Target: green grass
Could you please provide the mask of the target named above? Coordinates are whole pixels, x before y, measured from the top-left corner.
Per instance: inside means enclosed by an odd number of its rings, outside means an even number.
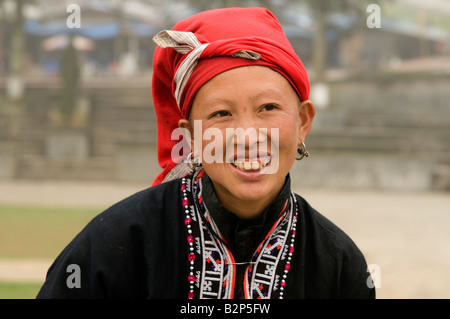
[[[0,283],[0,299],[34,299],[39,291],[42,284],[34,283]]]
[[[103,208],[64,208],[18,205],[4,205],[0,204],[0,258],[13,259],[31,259],[36,258],[53,260],[64,248],[85,226],[91,219],[103,211]],[[0,282],[0,299],[34,299],[43,283]]]
[[[94,208],[68,208],[40,207],[9,205],[0,205],[0,258],[55,258],[59,253],[84,227],[92,218],[100,213],[104,209]]]

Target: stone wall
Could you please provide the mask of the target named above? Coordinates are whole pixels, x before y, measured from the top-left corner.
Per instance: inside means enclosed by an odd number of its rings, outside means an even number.
[[[293,184],[298,186],[395,189],[450,189],[450,89],[450,77],[439,74],[397,74],[380,73],[354,76],[330,83],[331,103],[328,109],[318,110],[312,130],[306,141],[311,157],[295,164],[292,170]],[[72,123],[61,123],[54,111],[59,101],[58,81],[38,81],[27,83],[25,104],[12,111],[4,107],[0,114],[0,179],[66,179],[138,182],[146,181],[150,183],[159,171],[156,154],[156,120],[151,99],[150,78],[137,79],[97,79],[83,82],[83,98]]]
[[[449,74],[391,73],[375,73],[353,76],[330,84],[331,106],[325,110],[317,110],[315,121],[307,142],[312,154],[310,158],[293,169],[300,185],[390,189],[450,189],[450,90],[450,78]]]
[[[0,178],[47,179],[113,180],[130,181],[147,179],[152,181],[158,170],[156,165],[156,133],[155,116],[151,101],[150,81],[125,81],[120,79],[116,81],[91,81],[84,83],[83,97],[70,123],[60,118],[56,110],[59,102],[59,92],[57,82],[33,83],[27,85],[25,101],[14,114],[3,117],[3,122],[16,121],[16,130],[4,125],[1,144],[3,149],[0,160],[8,164],[8,168],[0,170]]]

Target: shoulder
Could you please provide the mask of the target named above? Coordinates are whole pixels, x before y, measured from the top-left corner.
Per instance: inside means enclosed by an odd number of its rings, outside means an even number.
[[[152,208],[157,210],[164,209],[168,203],[173,203],[180,198],[180,180],[175,180],[158,185],[142,190],[120,201],[106,210],[106,212],[113,211],[121,212],[124,211],[138,211],[147,208]]]
[[[170,182],[165,183],[142,190],[120,201],[108,208],[93,219],[89,226],[94,227],[105,227],[116,226],[112,228],[134,224],[152,219],[152,224],[164,218],[170,219],[176,216],[178,211],[173,209],[180,201],[180,180],[175,180]]]
[[[299,219],[302,235],[304,241],[306,264],[306,271],[313,275],[317,283],[320,282],[322,287],[327,287],[326,292],[332,292],[332,296],[339,298],[374,298],[374,290],[368,287],[367,282],[369,274],[367,271],[367,264],[364,255],[354,242],[344,231],[323,215],[310,206],[308,202],[300,196],[296,195],[297,200],[299,204]]]
[[[66,248],[70,250],[85,251],[92,251],[101,255],[114,253],[122,251],[133,251],[137,249],[145,242],[157,243],[167,240],[167,236],[173,236],[173,232],[179,231],[182,223],[182,215],[177,207],[181,207],[180,200],[179,181],[173,181],[142,190],[118,202],[105,210],[92,219],[77,235]]]
[[[296,194],[296,198],[299,204],[300,216],[303,220],[305,227],[305,232],[311,237],[315,237],[315,242],[320,242],[324,249],[326,248],[335,253],[347,253],[355,251],[355,252],[360,253],[359,249],[351,238],[340,228],[330,220],[316,210],[302,197]]]
[[[153,274],[147,274],[144,265],[156,270],[161,259],[166,253],[167,248],[173,251],[180,249],[177,245],[183,224],[180,212],[177,206],[180,201],[179,181],[174,181],[143,190],[134,194],[112,206],[94,218],[65,248],[60,254],[50,268],[46,280],[39,294],[39,298],[84,298],[115,297],[128,298],[143,294],[145,282],[143,278],[147,278]],[[81,289],[69,289],[66,285],[67,274],[66,267],[74,263],[81,268]],[[150,259],[148,251],[152,253]]]

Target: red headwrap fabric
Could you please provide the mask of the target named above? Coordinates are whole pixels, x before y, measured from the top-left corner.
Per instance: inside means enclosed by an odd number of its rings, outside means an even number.
[[[174,129],[178,127],[178,121],[182,118],[187,118],[196,93],[204,84],[215,76],[225,71],[242,66],[257,65],[267,66],[280,73],[289,81],[301,100],[309,99],[309,83],[306,71],[300,59],[295,53],[284,33],[280,24],[273,14],[265,8],[228,8],[202,12],[180,22],[174,26],[173,31],[192,32],[201,44],[209,43],[201,52],[198,62],[183,88],[178,104],[174,94],[176,89],[174,78],[179,66],[189,54],[182,54],[171,48],[156,47],[153,68],[152,91],[154,106],[157,118],[157,135],[158,161],[163,170],[155,180],[152,185],[160,184],[166,175],[176,166],[171,157],[172,148],[180,141],[171,140],[171,135]],[[260,55],[259,59],[250,59],[230,56],[241,50],[254,52]]]

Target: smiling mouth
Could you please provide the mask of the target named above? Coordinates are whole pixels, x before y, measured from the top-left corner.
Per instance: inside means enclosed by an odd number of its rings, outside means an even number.
[[[239,159],[234,160],[231,164],[240,170],[249,172],[252,171],[258,171],[269,165],[270,161],[271,161],[271,157],[269,155],[269,157],[250,160],[250,159]]]

